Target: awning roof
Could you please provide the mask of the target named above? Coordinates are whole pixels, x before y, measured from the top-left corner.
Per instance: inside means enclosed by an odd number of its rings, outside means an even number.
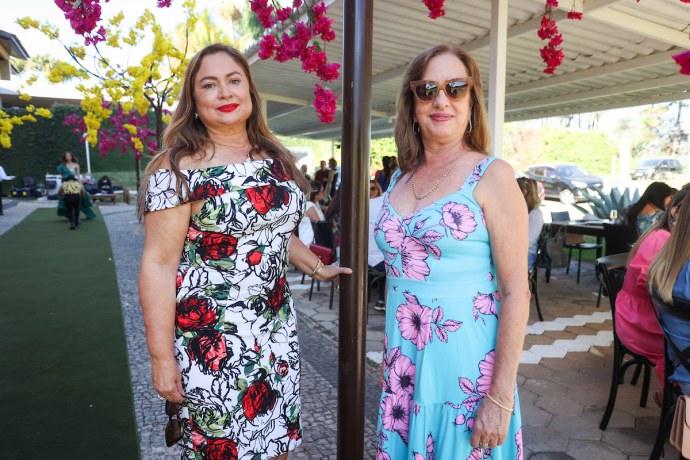
[[[509,0],[505,121],[515,121],[635,106],[690,98],[690,77],[682,75],[670,56],[690,47],[690,5],[675,0],[586,0],[583,21],[565,20],[571,1],[561,1],[561,8],[553,15],[564,38],[564,61],[554,75],[546,75],[538,50],[545,44],[536,34],[544,9],[544,0]],[[445,5],[446,15],[436,20],[427,19],[428,11],[420,0],[375,0],[374,5],[372,116],[371,137],[391,136],[396,100],[404,71],[412,58],[422,50],[441,42],[457,44],[472,53],[481,68],[487,98],[489,71],[489,38],[492,2],[488,0],[446,0]],[[257,46],[248,51],[256,83],[263,98],[267,100],[267,115],[270,128],[278,134],[323,139],[340,139],[341,111],[337,112],[335,124],[320,124],[311,104],[316,76],[302,73],[299,62],[281,63],[257,60]],[[331,61],[342,62],[342,0],[330,1],[329,16],[333,18],[337,38],[327,49]],[[341,81],[330,84],[336,94],[341,94]],[[575,0],[576,7],[582,5],[582,0]]]

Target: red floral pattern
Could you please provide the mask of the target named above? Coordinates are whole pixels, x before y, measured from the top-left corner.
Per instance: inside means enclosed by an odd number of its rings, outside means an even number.
[[[189,189],[188,197],[177,196],[175,176],[166,170],[159,170],[149,179],[146,210],[151,211],[173,207],[194,200],[204,200],[201,209],[192,216],[177,277],[177,295],[175,347],[185,393],[192,398],[181,414],[185,427],[183,457],[195,459],[223,459],[250,458],[259,451],[262,457],[271,458],[291,450],[301,442],[298,347],[293,303],[285,277],[287,268],[284,264],[292,232],[304,213],[305,198],[279,162],[263,160],[214,168],[183,170]]]

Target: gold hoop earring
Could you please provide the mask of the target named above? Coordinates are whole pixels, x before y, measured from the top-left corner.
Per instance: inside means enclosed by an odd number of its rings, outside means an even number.
[[[419,135],[421,131],[421,129],[419,125],[416,121],[413,121],[413,133]]]

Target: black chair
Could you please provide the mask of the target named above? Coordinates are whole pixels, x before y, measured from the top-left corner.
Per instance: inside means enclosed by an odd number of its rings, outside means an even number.
[[[655,313],[664,337],[665,345],[665,362],[663,398],[659,425],[653,449],[649,460],[658,460],[663,452],[663,448],[671,427],[671,422],[675,409],[675,405],[680,392],[669,378],[678,366],[683,366],[690,372],[690,347],[681,350],[669,335],[666,323],[659,312],[663,311],[664,315],[678,321],[690,322],[690,301],[673,296],[673,303],[669,304],[663,300],[655,289],[650,289],[650,297],[655,308]],[[670,348],[674,351],[675,361],[671,360],[668,352]],[[678,459],[684,459],[681,453]]]
[[[314,223],[314,244],[331,248],[334,255],[336,252],[335,239],[330,224],[326,221],[319,221]],[[329,304],[329,309],[333,309],[333,303],[335,287],[335,283],[331,281]],[[309,294],[309,299],[311,302],[315,281],[316,281],[317,287],[317,291],[320,291],[320,282],[316,280],[312,277]],[[324,261],[324,263],[333,263],[330,261]],[[336,260],[334,256],[332,260]]]
[[[628,253],[623,253],[597,258],[596,272],[607,290],[611,309],[613,324],[613,349],[614,353],[612,378],[609,396],[606,408],[599,426],[601,430],[605,430],[612,414],[617,394],[618,385],[622,383],[627,369],[632,366],[636,366],[630,384],[636,385],[642,370],[644,370],[643,382],[640,401],[640,407],[646,407],[649,392],[650,372],[654,364],[647,358],[628,350],[620,341],[616,333],[615,320],[615,305],[617,294],[621,289],[623,284]],[[630,355],[630,359],[624,361],[625,355]]]
[[[543,267],[546,271],[547,283],[551,267],[551,266],[548,260],[542,257],[542,252],[545,251],[544,244],[545,239],[551,235],[551,225],[545,224],[542,229],[537,241],[537,253],[534,262],[531,267],[529,267],[528,281],[530,290],[534,297],[539,320],[540,321],[544,321],[543,316],[540,308],[538,288],[538,269]]]
[[[637,230],[634,226],[619,224],[611,224],[603,223],[604,233],[604,238],[606,242],[604,256],[622,253],[629,252],[639,236]],[[596,306],[599,307],[602,295],[604,293],[603,284],[600,279],[600,284]]]
[[[577,284],[580,280],[582,251],[587,250],[598,249],[602,247],[602,244],[592,243],[586,243],[583,235],[571,234],[566,234],[566,240],[565,238],[564,248],[568,249],[568,262],[566,270],[566,274],[568,274],[572,257],[572,251],[577,249],[578,253]],[[555,222],[564,221],[570,221],[569,211],[563,211],[561,212],[551,212],[551,220]]]

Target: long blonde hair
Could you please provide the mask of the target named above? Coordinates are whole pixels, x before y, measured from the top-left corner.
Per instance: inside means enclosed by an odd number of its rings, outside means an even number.
[[[241,67],[248,81],[252,110],[246,122],[247,135],[252,148],[251,153],[264,152],[282,165],[291,179],[305,192],[309,190],[308,182],[297,166],[295,159],[270,131],[263,118],[259,95],[254,83],[249,64],[242,54],[234,48],[224,44],[218,43],[207,46],[197,53],[190,61],[186,69],[178,104],[164,135],[162,151],[153,158],[147,167],[138,193],[137,212],[139,219],[143,219],[149,178],[158,170],[165,159],[169,160],[171,170],[176,178],[178,196],[188,193],[186,181],[179,168],[180,161],[184,158],[193,155],[212,143],[207,130],[202,121],[194,116],[196,111],[193,91],[195,79],[204,57],[217,53],[226,53]]]
[[[651,263],[648,272],[648,282],[651,287],[656,288],[663,300],[672,304],[672,291],[677,278],[682,268],[690,259],[690,184],[686,184],[676,195],[666,211],[671,214],[673,208],[677,208],[675,223],[670,227],[671,235],[669,239]]]
[[[479,69],[471,55],[462,49],[444,44],[439,44],[420,53],[411,63],[404,76],[397,102],[397,113],[394,131],[395,140],[398,151],[398,161],[402,174],[417,167],[423,162],[424,154],[424,147],[421,136],[414,129],[415,107],[415,98],[413,93],[410,89],[410,82],[421,79],[429,63],[434,57],[445,54],[452,54],[464,64],[472,81],[470,89],[470,98],[472,130],[464,134],[463,143],[471,149],[488,155],[490,144],[490,138],[483,93],[481,77]]]

